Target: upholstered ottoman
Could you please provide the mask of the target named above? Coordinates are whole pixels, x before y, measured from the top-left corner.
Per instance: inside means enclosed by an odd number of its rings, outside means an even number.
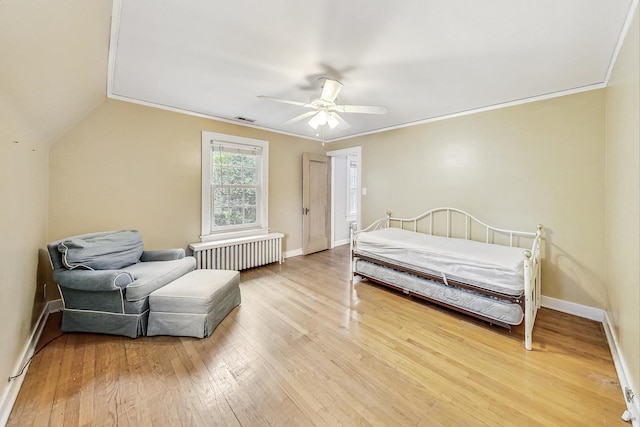
[[[233,308],[240,304],[241,298],[239,285],[240,281],[240,275],[238,271],[228,270],[203,270],[193,271],[175,280],[150,294],[149,299],[150,310],[147,328],[147,335],[191,336],[201,338],[208,337]]]

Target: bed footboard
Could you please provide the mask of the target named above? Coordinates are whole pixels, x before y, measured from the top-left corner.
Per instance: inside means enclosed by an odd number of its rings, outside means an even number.
[[[525,250],[524,269],[524,286],[525,300],[524,304],[525,314],[525,347],[528,351],[532,349],[532,339],[533,329],[537,312],[540,306],[541,284],[541,247],[544,229],[542,225],[538,225],[535,238],[531,250]]]

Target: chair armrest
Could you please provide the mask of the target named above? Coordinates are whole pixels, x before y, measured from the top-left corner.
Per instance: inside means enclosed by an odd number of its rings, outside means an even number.
[[[142,255],[140,259],[142,262],[159,261],[165,261],[176,260],[181,259],[185,257],[185,250],[181,248],[177,249],[170,249],[150,251],[143,251]]]
[[[60,286],[77,290],[86,291],[109,291],[122,289],[134,281],[133,276],[125,270],[61,270],[54,271],[53,275],[55,280]]]

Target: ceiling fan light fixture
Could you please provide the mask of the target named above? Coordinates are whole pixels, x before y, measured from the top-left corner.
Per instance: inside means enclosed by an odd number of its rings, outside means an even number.
[[[313,129],[317,129],[318,127],[326,124],[328,119],[328,116],[326,111],[322,110],[312,117],[308,123]]]
[[[308,120],[308,125],[316,131],[322,126],[322,131],[324,136],[325,125],[329,125],[330,129],[340,128],[341,129],[349,129],[349,125],[339,113],[382,114],[386,114],[387,108],[382,106],[360,105],[347,105],[337,104],[336,100],[343,87],[342,83],[327,77],[321,77],[322,85],[322,93],[318,96],[312,96],[309,102],[303,102],[260,95],[259,98],[280,103],[289,104],[311,110],[302,113],[286,121],[285,124],[292,124]]]
[[[327,124],[329,125],[330,129],[333,129],[340,124],[338,120],[335,116],[334,114],[329,114],[327,120]]]

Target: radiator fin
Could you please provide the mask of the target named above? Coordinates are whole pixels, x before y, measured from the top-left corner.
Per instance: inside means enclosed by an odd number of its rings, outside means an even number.
[[[201,243],[194,243],[189,245],[196,260],[196,269],[210,269],[243,270],[261,266],[276,262],[282,263],[283,258],[282,247],[282,240],[284,236],[282,233],[270,233],[265,235]]]

